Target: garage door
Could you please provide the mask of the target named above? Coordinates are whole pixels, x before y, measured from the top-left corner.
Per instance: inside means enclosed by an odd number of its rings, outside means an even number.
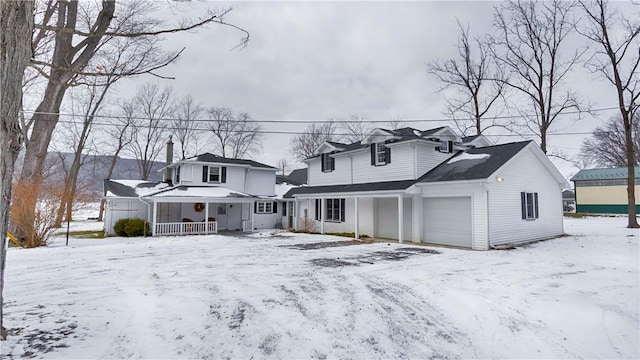
[[[430,243],[466,247],[472,247],[472,230],[471,201],[471,197],[457,197],[453,198],[424,198],[424,216],[423,241]]]

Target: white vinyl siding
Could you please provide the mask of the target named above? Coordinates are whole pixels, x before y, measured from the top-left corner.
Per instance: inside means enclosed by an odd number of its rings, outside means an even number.
[[[489,229],[492,244],[516,243],[549,238],[563,233],[562,190],[559,185],[536,156],[531,149],[525,149],[489,179],[489,212],[490,216]],[[533,221],[522,220],[521,197],[521,192],[532,193],[538,193],[538,207],[539,217]],[[495,176],[499,176],[504,179],[501,183],[495,181]]]
[[[416,169],[416,178],[420,177],[440,164],[452,156],[453,154],[442,153],[434,149],[439,145],[432,143],[427,144],[420,142],[416,142],[415,145]]]
[[[362,183],[407,180],[414,179],[415,166],[414,165],[414,148],[408,143],[401,143],[397,144],[387,144],[390,150],[391,163],[381,166],[371,166],[371,151],[369,147],[352,154],[353,158],[353,184]]]
[[[117,198],[119,199],[110,198],[106,200],[106,209],[104,223],[104,228],[106,235],[114,235],[113,226],[118,220],[128,218],[141,218],[148,221],[148,206],[140,201],[136,198]]]
[[[351,159],[347,156],[339,156],[335,157],[335,167],[333,171],[326,172],[322,172],[321,163],[321,157],[319,156],[308,161],[308,186],[315,186],[329,185],[342,184],[347,184],[351,183]]]
[[[242,190],[245,192],[252,195],[272,196],[275,195],[275,187],[274,185],[276,180],[275,169],[257,169],[253,168],[248,170],[247,175],[246,189]],[[229,180],[229,174],[228,177]]]

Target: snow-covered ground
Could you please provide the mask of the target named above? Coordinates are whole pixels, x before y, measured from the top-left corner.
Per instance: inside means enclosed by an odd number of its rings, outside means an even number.
[[[5,293],[5,325],[12,329],[10,338],[2,344],[2,357],[89,358],[429,358],[640,358],[639,230],[625,229],[625,217],[609,218],[565,219],[565,230],[570,236],[524,246],[508,251],[466,251],[447,248],[380,243],[342,246],[345,238],[315,235],[255,233],[250,236],[209,236],[89,240],[72,238],[67,248],[62,237],[47,249],[9,249]],[[79,222],[75,228],[87,228]]]

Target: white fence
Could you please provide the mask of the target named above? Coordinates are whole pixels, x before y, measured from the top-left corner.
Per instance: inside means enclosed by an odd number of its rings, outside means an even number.
[[[217,222],[179,222],[177,223],[157,223],[155,226],[155,235],[182,235],[205,234],[213,234],[217,233]]]

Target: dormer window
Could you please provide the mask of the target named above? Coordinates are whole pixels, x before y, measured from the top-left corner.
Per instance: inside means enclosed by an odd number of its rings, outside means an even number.
[[[179,165],[177,168],[176,166],[175,175],[175,183],[178,184],[179,184],[180,180],[180,168],[181,168]]]
[[[335,158],[334,158],[327,153],[321,155],[321,171],[324,172],[330,172],[335,170]]]
[[[220,181],[220,168],[218,167],[210,166],[209,169],[209,173],[208,182],[219,183]]]
[[[371,144],[371,165],[378,166],[389,164],[391,161],[390,152],[390,148],[386,147],[384,142],[379,142]]]

